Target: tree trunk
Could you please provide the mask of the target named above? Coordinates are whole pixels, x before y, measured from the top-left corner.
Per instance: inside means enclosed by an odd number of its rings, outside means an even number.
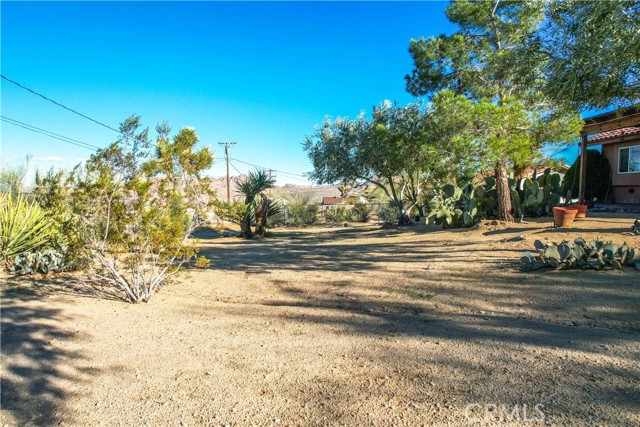
[[[255,237],[263,239],[265,236],[267,217],[266,218],[268,207],[269,201],[265,199],[262,203],[257,204],[255,210],[255,218],[256,222],[255,227]]]
[[[250,215],[246,215],[244,219],[242,221],[240,225],[241,227],[241,237],[245,239],[250,239],[252,236]]]
[[[498,202],[498,219],[504,221],[513,222],[514,220],[513,216],[511,213],[512,209],[511,196],[508,179],[509,180],[507,172],[506,161],[502,160],[496,167],[496,186]]]

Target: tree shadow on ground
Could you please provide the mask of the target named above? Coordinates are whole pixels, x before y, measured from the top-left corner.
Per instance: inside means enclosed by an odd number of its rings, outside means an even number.
[[[7,298],[24,299],[41,298],[55,294],[60,295],[77,296],[87,298],[97,298],[118,301],[126,301],[122,293],[110,286],[82,279],[78,273],[55,273],[46,275],[36,274],[21,276],[11,276],[5,279],[3,285],[2,295]]]
[[[25,304],[24,300],[35,299],[21,294],[19,300],[9,292],[3,292],[1,317],[2,321],[1,348],[3,357],[2,370],[3,374],[1,391],[2,411],[10,414],[13,419],[21,425],[34,425],[38,426],[55,425],[63,421],[69,423],[71,415],[62,411],[65,401],[72,397],[68,383],[85,382],[98,373],[98,369],[73,367],[85,358],[82,353],[65,349],[65,342],[76,340],[77,336],[73,331],[63,330],[57,324],[67,318],[59,309],[46,308],[43,303]]]

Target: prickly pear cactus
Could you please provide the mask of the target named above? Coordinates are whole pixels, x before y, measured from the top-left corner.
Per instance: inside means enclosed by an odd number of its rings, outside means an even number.
[[[561,176],[556,173],[551,173],[551,169],[546,169],[543,174],[537,177],[521,179],[517,186],[517,191],[522,202],[522,209],[524,214],[528,216],[545,216],[552,213],[552,208],[561,204],[563,191],[561,183]]]
[[[31,274],[36,272],[44,274],[51,272],[58,272],[63,270],[64,266],[64,256],[58,252],[52,250],[48,250],[43,252],[37,252],[33,253],[29,252],[18,255],[15,259],[14,265],[12,269],[12,274],[21,275]]]
[[[630,247],[625,243],[619,247],[611,242],[607,243],[597,238],[588,242],[582,236],[573,242],[565,241],[558,244],[549,244],[536,240],[534,244],[536,255],[526,251],[520,259],[523,270],[528,271],[533,271],[545,268],[569,269],[576,268],[600,270],[608,270],[615,269],[620,270],[625,266],[630,266],[640,270],[640,249]]]

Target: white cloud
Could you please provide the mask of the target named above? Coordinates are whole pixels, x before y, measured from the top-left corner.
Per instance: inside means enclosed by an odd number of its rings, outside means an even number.
[[[38,156],[40,157],[35,157],[34,156],[33,161],[46,162],[64,162],[67,160],[63,158],[56,156]]]

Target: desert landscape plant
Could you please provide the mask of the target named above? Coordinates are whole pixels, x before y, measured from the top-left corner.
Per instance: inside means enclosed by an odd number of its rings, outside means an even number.
[[[368,222],[370,213],[372,212],[372,208],[369,203],[361,202],[356,202],[353,206],[350,212],[350,217],[351,221],[364,223]]]
[[[450,21],[458,26],[454,34],[411,41],[409,49],[414,61],[414,70],[406,78],[408,91],[415,96],[432,95],[446,89],[472,101],[474,137],[470,139],[469,150],[477,161],[480,168],[495,171],[497,203],[497,217],[502,220],[513,221],[511,190],[509,186],[509,169],[522,169],[533,164],[542,156],[541,149],[551,143],[562,143],[575,139],[582,124],[580,117],[571,108],[563,108],[541,93],[544,81],[542,70],[548,58],[538,52],[532,52],[531,43],[544,20],[544,4],[540,2],[461,2],[452,2],[445,12]]]
[[[10,193],[2,192],[0,196],[0,259],[6,264],[22,253],[34,251],[49,245],[57,232],[54,222],[45,211],[34,201],[30,201],[24,196],[20,194],[14,196]]]
[[[318,203],[315,201],[312,194],[307,192],[292,194],[287,197],[284,209],[287,209],[287,225],[296,226],[312,225],[317,222],[317,219],[319,207]]]
[[[244,203],[239,213],[241,218],[240,220],[241,234],[243,238],[248,239],[253,237],[264,238],[268,221],[268,217],[272,214],[276,214],[278,209],[274,201],[270,200],[264,192],[275,185],[275,179],[269,176],[268,172],[263,169],[257,169],[254,171],[249,172],[248,176],[237,182],[237,189],[244,197]],[[255,234],[252,230],[252,224],[255,224]]]
[[[69,196],[71,211],[91,259],[88,268],[91,279],[120,290],[131,303],[148,302],[159,287],[170,277],[178,272],[181,266],[195,256],[197,249],[189,240],[192,232],[206,222],[206,210],[211,205],[212,195],[207,180],[200,174],[213,163],[213,153],[207,148],[195,149],[199,139],[194,129],[185,127],[170,139],[170,127],[165,123],[158,125],[155,145],[149,140],[148,129],[141,129],[140,116],[131,116],[120,125],[121,137],[114,143],[92,155],[88,161],[74,170],[69,181]]]
[[[605,242],[598,238],[588,241],[581,237],[572,242],[564,241],[560,243],[546,244],[537,239],[534,243],[537,255],[527,252],[521,257],[521,264],[524,271],[533,271],[545,268],[570,269],[575,268],[599,270],[616,269],[620,270],[625,265],[634,267],[640,271],[640,248],[627,246],[626,242],[619,246],[611,242]]]

